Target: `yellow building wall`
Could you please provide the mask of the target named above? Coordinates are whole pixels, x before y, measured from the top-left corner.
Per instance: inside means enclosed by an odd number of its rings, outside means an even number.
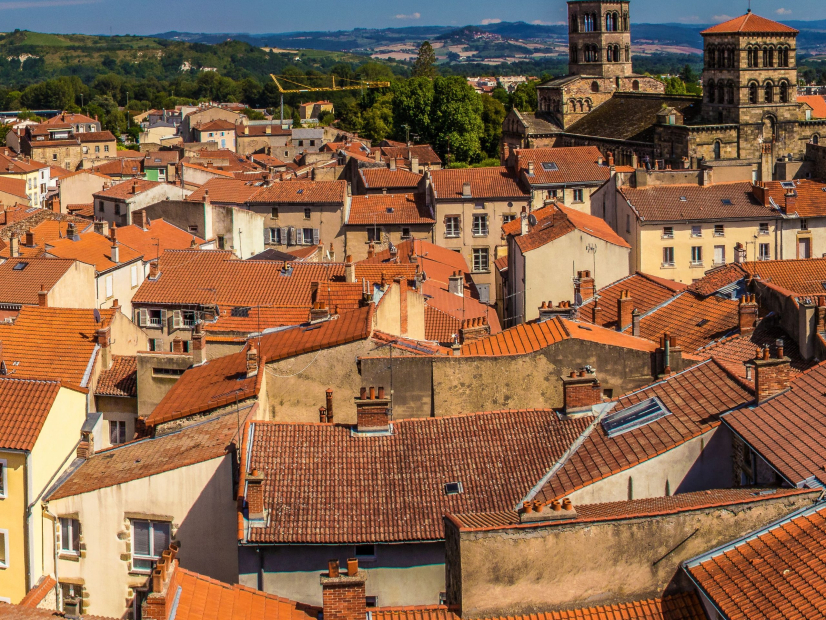
[[[9,555],[6,568],[0,568],[0,598],[8,599],[13,603],[18,603],[26,593],[25,570],[25,562],[24,558],[25,548],[24,523],[22,517],[25,506],[25,463],[26,455],[20,452],[0,451],[0,459],[5,460],[7,482],[6,497],[0,500],[0,529],[7,530]]]

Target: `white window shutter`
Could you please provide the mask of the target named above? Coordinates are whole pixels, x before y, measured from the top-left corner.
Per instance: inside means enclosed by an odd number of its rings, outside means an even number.
[[[180,310],[173,310],[173,329],[179,329],[183,327],[182,315]]]
[[[105,279],[105,284],[106,296],[107,298],[112,297],[113,293],[113,279],[112,275],[107,275]]]
[[[288,228],[283,226],[280,230],[280,238],[279,240],[280,244],[286,245],[288,242]]]
[[[137,286],[138,282],[138,266],[136,265],[132,265],[131,268],[131,286],[133,287]]]
[[[300,245],[304,244],[303,232],[303,228],[297,228],[296,231],[296,245]]]
[[[273,243],[274,229],[265,228],[264,231],[264,244]]]
[[[320,233],[319,229],[312,229],[313,231],[313,244],[318,246],[320,237],[319,231]]]
[[[137,315],[138,323],[139,327],[145,327],[148,323],[148,311],[143,308],[139,308]]]

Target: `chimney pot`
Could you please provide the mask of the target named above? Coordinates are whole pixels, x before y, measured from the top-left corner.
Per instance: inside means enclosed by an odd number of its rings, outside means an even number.
[[[326,423],[327,421],[327,411],[325,407],[321,406],[320,408],[319,406],[319,422],[322,423]]]
[[[375,400],[375,387],[373,386],[372,385],[369,389],[369,400]]]
[[[356,576],[358,573],[358,562],[357,558],[350,558],[347,560],[348,576]]]
[[[333,423],[333,390],[330,388],[328,388],[325,393],[327,418],[328,422]]]
[[[329,577],[334,578],[339,576],[339,564],[338,560],[330,560],[328,563],[328,571]]]
[[[38,295],[38,306],[43,308],[48,307],[48,292],[45,288],[45,285],[41,284],[40,292],[39,290]]]
[[[383,400],[385,397],[385,390],[383,386],[378,387],[378,399]],[[782,354],[782,347],[780,350]]]
[[[361,387],[360,390],[360,398],[361,400],[365,400],[367,397],[367,388],[365,387]]]

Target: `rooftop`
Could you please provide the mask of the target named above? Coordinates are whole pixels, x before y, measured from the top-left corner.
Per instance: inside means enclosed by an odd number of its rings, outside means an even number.
[[[22,259],[18,258],[7,260],[0,265],[0,304],[38,305],[38,293],[43,285],[48,292],[72,267],[75,261],[64,259],[34,258]]]
[[[92,142],[115,142],[116,140],[115,136],[109,131],[101,131],[99,132],[79,132],[74,134],[81,143]]]
[[[598,325],[616,330],[618,314],[618,301],[622,292],[627,290],[634,303],[635,307],[642,313],[647,312],[663,303],[685,289],[686,285],[658,277],[636,272],[604,287],[597,292],[599,298],[598,303],[600,310]],[[593,321],[593,309],[597,304],[597,299],[585,300],[579,311],[580,320]]]
[[[518,169],[528,183],[532,185],[560,184],[576,182],[591,182],[602,183],[610,177],[610,170],[606,161],[600,166],[597,159],[604,159],[598,148],[594,146],[574,147],[519,149],[514,151]],[[534,171],[532,175],[528,173],[529,163],[533,163]]]
[[[379,168],[363,168],[359,169],[359,173],[367,189],[387,188],[417,188],[424,175],[414,173],[410,171],[402,169],[391,170],[385,167]]]
[[[798,30],[772,20],[756,15],[749,10],[746,14],[729,20],[706,29],[701,32],[702,35],[713,34],[731,34],[742,33],[755,34],[759,33],[764,34],[798,34]]]
[[[117,262],[112,261],[112,250],[113,244],[110,238],[96,232],[91,231],[79,234],[77,241],[66,237],[52,240],[47,245],[45,249],[48,256],[74,260],[93,265],[98,274],[142,258],[142,254],[126,246],[118,240],[118,253]]]
[[[752,194],[752,186],[750,182],[737,182],[716,184],[708,186],[688,185],[666,185],[638,188],[624,187],[619,190],[622,195],[647,223],[678,221],[714,221],[732,219],[767,219],[775,216],[772,209],[761,204]]]
[[[102,396],[131,397],[137,397],[137,360],[136,356],[113,355],[111,368],[101,371],[95,389],[95,395]]]
[[[822,95],[797,95],[797,102],[808,104],[812,109],[812,118],[819,119],[826,119],[826,98]]]
[[[243,204],[247,202],[256,194],[260,191],[261,187],[255,184],[250,184],[242,180],[225,178],[211,178],[200,187],[190,194],[187,200],[200,202],[205,202],[207,195],[211,202],[233,204]]]
[[[764,282],[780,287],[794,294],[810,296],[821,296],[826,294],[826,288],[824,284],[826,280],[826,258],[812,258],[808,259],[774,260],[743,263],[743,267],[747,273]]]
[[[283,204],[329,204],[338,205],[344,203],[347,192],[347,183],[343,181],[316,181],[295,180],[274,183],[267,187],[262,187],[258,193],[250,199],[250,203]]]
[[[0,377],[0,448],[14,450],[32,450],[39,434],[54,403],[61,385],[59,381],[45,380],[29,380]]]
[[[412,224],[427,225],[435,222],[422,194],[373,194],[375,195],[353,196],[347,225]]]
[[[106,199],[123,200],[128,200],[136,195],[152,189],[166,184],[142,179],[134,179],[118,183],[107,189],[93,194],[96,199],[102,198]],[[118,160],[128,164],[126,160]]]
[[[160,218],[150,221],[146,228],[141,228],[134,224],[118,228],[116,233],[118,242],[122,245],[130,248],[143,257],[145,261],[158,257],[167,250],[172,249],[179,250],[192,248],[193,243],[200,246],[204,240]]]
[[[741,280],[746,276],[746,272],[741,265],[734,263],[727,263],[727,264],[707,270],[703,277],[697,280],[688,286],[688,290],[695,292],[703,296],[711,295]]]
[[[505,199],[510,198],[527,199],[528,195],[522,190],[515,176],[505,167],[484,168],[446,169],[430,171],[433,187],[437,200],[463,200],[463,187],[465,183],[470,183],[470,199]]]
[[[757,199],[767,206],[777,205],[785,213],[790,216],[796,215],[802,218],[826,216],[826,183],[819,182],[806,179],[799,179],[794,181],[768,181],[755,186],[753,191]],[[792,194],[788,199],[787,194]]]

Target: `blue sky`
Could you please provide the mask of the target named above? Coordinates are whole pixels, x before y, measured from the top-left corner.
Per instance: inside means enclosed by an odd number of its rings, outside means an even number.
[[[7,31],[17,28],[45,32],[119,34],[147,34],[171,30],[198,32],[280,32],[296,30],[332,30],[359,27],[385,27],[421,25],[460,25],[488,23],[492,21],[519,21],[553,24],[565,20],[565,3],[561,0],[520,0],[513,2],[498,0],[311,0],[304,3],[272,0],[243,0],[234,3],[218,0],[0,0],[0,28]],[[748,0],[693,0],[689,2],[674,0],[632,0],[632,21],[700,23],[719,21],[745,12]],[[801,20],[826,19],[826,2],[822,0],[752,0],[754,12],[774,19]]]

